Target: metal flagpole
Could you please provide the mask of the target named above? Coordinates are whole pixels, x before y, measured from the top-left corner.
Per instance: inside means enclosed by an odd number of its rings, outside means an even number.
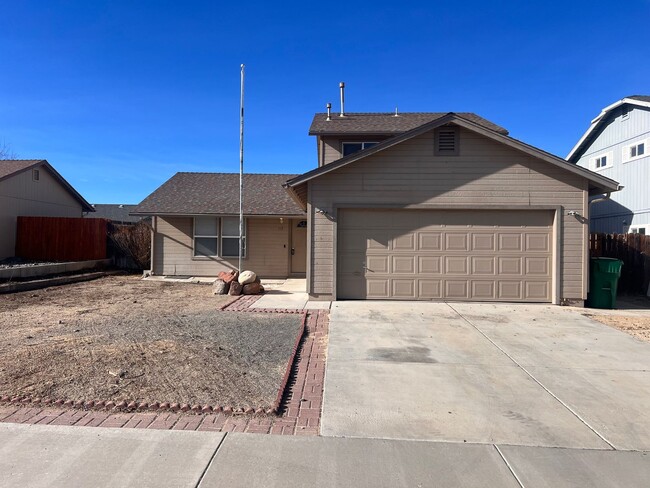
[[[245,65],[241,63],[241,76],[240,99],[240,171],[239,194],[240,199],[239,214],[239,251],[238,255],[239,259],[238,264],[238,269],[241,274],[242,270],[243,229],[243,175],[244,153],[244,75]]]

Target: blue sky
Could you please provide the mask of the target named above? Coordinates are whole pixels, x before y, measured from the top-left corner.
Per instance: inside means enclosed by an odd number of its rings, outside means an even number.
[[[51,1],[6,2],[0,23],[0,139],[22,158],[46,158],[92,203],[137,203],[177,171],[238,172],[239,64],[246,63],[246,171],[300,173],[316,166],[315,141],[306,134],[314,112],[321,112],[329,100],[338,109],[338,82],[346,81],[346,111],[420,111],[473,111],[507,128],[512,136],[564,157],[601,109],[628,94],[650,94],[650,28],[650,0],[537,2],[510,1],[344,2],[211,2]]]

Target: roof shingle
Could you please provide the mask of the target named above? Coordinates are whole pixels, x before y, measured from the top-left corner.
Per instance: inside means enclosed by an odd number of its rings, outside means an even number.
[[[153,215],[175,214],[184,215],[216,214],[227,215],[239,215],[239,173],[195,173],[179,172],[141,202],[130,214]],[[302,209],[292,199],[282,186],[284,182],[296,176],[291,174],[244,174],[244,215],[303,215]]]
[[[0,179],[3,179],[14,174],[21,172],[40,163],[45,160],[0,160]]]
[[[96,212],[91,216],[94,218],[104,218],[115,222],[134,223],[143,219],[143,216],[131,216],[130,212],[136,209],[136,205],[132,204],[92,204]]]
[[[437,112],[433,113],[401,113],[397,115],[389,113],[349,113],[342,117],[334,113],[328,122],[326,113],[316,113],[309,130],[309,135],[378,134],[394,135],[405,132],[440,118],[448,114],[447,112]],[[508,135],[507,130],[473,113],[459,112],[457,115],[503,135]]]
[[[642,95],[631,95],[633,96],[624,97],[626,98],[644,102],[650,102],[650,96]]]

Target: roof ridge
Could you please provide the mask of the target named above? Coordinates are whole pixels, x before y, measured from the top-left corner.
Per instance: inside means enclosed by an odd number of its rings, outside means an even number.
[[[199,174],[222,175],[239,175],[239,172],[212,172],[206,171],[202,172],[198,171],[180,171],[175,174]],[[248,175],[265,176],[282,176],[296,174],[300,173],[260,173],[244,172],[244,176]]]

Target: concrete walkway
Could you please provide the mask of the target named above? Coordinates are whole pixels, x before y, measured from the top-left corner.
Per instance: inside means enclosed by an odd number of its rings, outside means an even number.
[[[266,291],[258,301],[251,306],[251,308],[304,310],[311,309],[329,309],[332,303],[328,301],[310,301],[306,289],[306,279],[288,279],[284,280],[263,282]]]
[[[334,302],[330,317],[330,335],[321,428],[321,435],[334,436],[425,440],[594,449],[650,450],[650,345],[574,312],[553,306],[454,303]]]
[[[503,488],[582,487],[602,488],[621,487],[645,487],[650,476],[650,454],[638,452],[556,449],[511,446],[361,439],[271,436],[267,435],[104,429],[3,424],[0,428],[0,487],[107,487],[120,486],[194,488],[230,487],[267,488],[292,486],[377,488],[422,487],[482,487],[491,486]]]

